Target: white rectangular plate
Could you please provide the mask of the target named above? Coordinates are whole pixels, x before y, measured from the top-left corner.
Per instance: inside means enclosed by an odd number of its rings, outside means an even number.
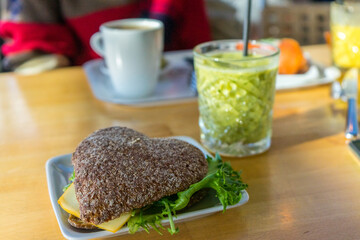
[[[78,240],[85,239],[111,237],[121,235],[128,234],[128,228],[124,227],[115,233],[101,230],[83,230],[74,228],[68,224],[67,217],[68,219],[68,214],[58,205],[57,200],[63,193],[62,189],[68,182],[69,177],[73,171],[73,167],[71,164],[71,154],[66,154],[49,159],[46,164],[46,171],[48,187],[51,202],[61,231],[65,238]],[[177,218],[173,218],[175,223],[183,221],[187,221],[209,215],[217,212],[221,212],[223,209],[222,205],[214,195],[208,194],[202,201],[189,208],[185,211],[177,215]],[[189,137],[184,136],[174,137],[175,138],[185,141],[199,148],[203,152],[205,156],[207,155],[212,156],[196,141]],[[228,206],[227,209],[238,207],[246,203],[249,199],[248,193],[244,190],[242,194],[242,198],[240,202],[235,205]],[[165,220],[162,222],[166,225],[169,221]]]

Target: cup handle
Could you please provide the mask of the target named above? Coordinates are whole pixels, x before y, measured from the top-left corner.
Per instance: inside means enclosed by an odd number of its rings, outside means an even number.
[[[90,45],[93,50],[99,55],[103,57],[104,55],[104,51],[102,41],[102,37],[100,32],[97,32],[91,36],[90,41]]]

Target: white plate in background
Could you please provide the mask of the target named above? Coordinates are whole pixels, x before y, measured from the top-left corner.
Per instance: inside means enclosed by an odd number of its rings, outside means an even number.
[[[300,74],[278,74],[276,81],[276,90],[280,90],[293,89],[313,86],[327,84],[333,82],[340,77],[341,73],[339,69],[333,66],[329,67],[325,67],[312,61],[309,53],[304,52],[304,54],[310,66],[308,71],[304,73]]]
[[[278,74],[276,81],[276,90],[283,90],[300,88],[326,84],[333,82],[339,77],[341,73],[338,68],[334,67],[323,68],[317,65],[312,65],[306,73],[302,74],[296,74],[290,75],[282,74]]]

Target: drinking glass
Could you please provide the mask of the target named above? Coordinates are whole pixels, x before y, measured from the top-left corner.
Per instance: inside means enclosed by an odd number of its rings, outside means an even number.
[[[344,3],[340,4],[336,2],[331,2],[330,14],[331,22],[330,20],[331,30],[331,34],[332,56],[334,64],[342,69],[346,69],[354,67],[360,68],[360,2],[352,1],[345,1]]]
[[[194,48],[194,63],[197,82],[199,111],[200,113],[199,122],[202,143],[211,151],[227,156],[246,156],[261,153],[268,149],[271,145],[272,121],[272,112],[275,90],[275,80],[278,72],[279,56],[279,48],[262,42],[251,41],[249,45],[249,56],[243,57],[242,48],[243,44],[241,40],[221,40],[200,44]]]

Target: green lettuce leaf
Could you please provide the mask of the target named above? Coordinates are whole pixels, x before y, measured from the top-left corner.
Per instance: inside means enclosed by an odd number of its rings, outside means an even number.
[[[67,184],[67,185],[63,187],[63,191],[64,193],[67,189],[75,179],[75,171],[73,171],[71,175],[68,180],[69,180],[69,184]]]

